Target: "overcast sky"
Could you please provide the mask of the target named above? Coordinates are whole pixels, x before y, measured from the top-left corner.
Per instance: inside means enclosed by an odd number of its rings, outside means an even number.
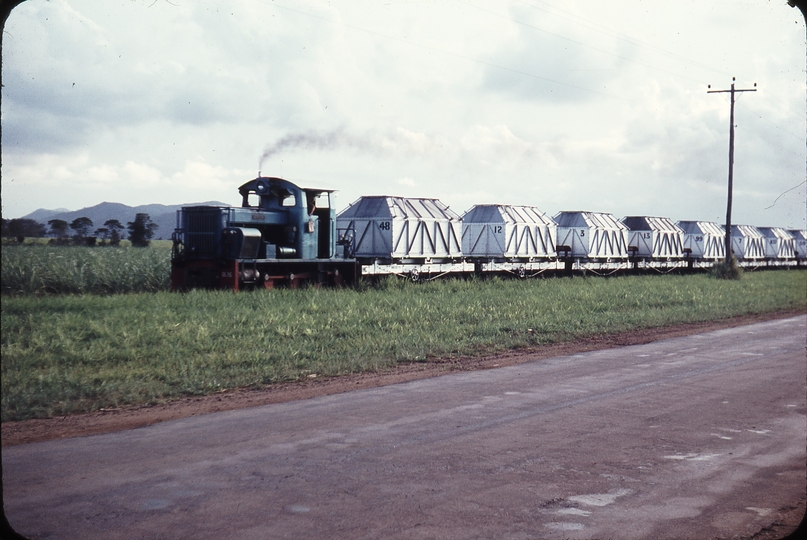
[[[733,223],[805,229],[805,116],[805,24],[801,13],[781,0],[707,0],[664,2],[645,0],[332,0],[30,0],[13,9],[2,35],[2,213],[5,218],[19,217],[39,208],[76,210],[103,202],[179,204],[213,200],[240,205],[237,188],[260,172],[304,184],[338,188],[337,211],[365,194],[439,198],[459,214],[478,203],[527,204],[553,215],[562,210],[586,210],[687,220],[725,221],[730,99],[728,93],[708,94],[706,89],[729,89],[734,75],[737,89],[758,88],[737,96]]]

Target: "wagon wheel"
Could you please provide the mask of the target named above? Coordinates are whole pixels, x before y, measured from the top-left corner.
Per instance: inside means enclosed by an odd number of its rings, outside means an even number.
[[[410,272],[410,280],[413,282],[417,282],[420,280],[420,276],[419,271],[417,268],[413,268]]]
[[[524,266],[522,266],[517,269],[517,275],[519,279],[524,279],[526,276],[526,270]]]

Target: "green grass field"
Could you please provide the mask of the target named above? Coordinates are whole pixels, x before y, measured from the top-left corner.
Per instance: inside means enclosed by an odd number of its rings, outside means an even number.
[[[209,393],[236,387],[253,387],[303,378],[311,374],[334,375],[383,368],[399,362],[421,361],[428,358],[480,354],[635,329],[725,318],[744,314],[807,308],[807,270],[749,272],[739,281],[716,280],[705,274],[687,275],[558,278],[527,280],[449,280],[417,284],[391,279],[376,287],[361,289],[315,289],[258,291],[243,293],[196,291],[182,295],[168,292],[100,295],[4,295],[2,305],[2,421],[7,421],[158,402],[185,395]]]

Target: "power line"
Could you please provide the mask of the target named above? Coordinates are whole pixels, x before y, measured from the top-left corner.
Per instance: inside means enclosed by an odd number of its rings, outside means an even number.
[[[677,54],[601,24],[594,22],[541,0],[533,0],[561,13],[569,15],[569,17],[564,16],[547,9],[535,5],[529,0],[515,0],[532,8],[549,14],[572,23],[610,36],[638,47],[664,54],[674,59],[717,73],[726,74],[723,70],[699,62]],[[538,28],[504,15],[496,14],[511,21],[583,46],[652,69],[666,73],[675,77],[695,82],[702,83],[702,81],[635,60],[618,55],[557,34]],[[492,13],[494,12],[470,4],[465,0],[457,0],[478,9]],[[768,88],[767,95],[782,101],[784,101]]]
[[[580,22],[553,12],[549,10],[538,7],[526,0],[517,0],[528,5],[534,9],[540,10],[578,25],[609,35],[638,47],[645,48],[659,52],[681,61],[712,71],[720,73],[725,73],[712,67],[679,55],[638,39],[634,37],[619,31],[589,20],[544,1],[538,0],[538,3],[546,5],[553,9],[585,22],[586,24]]]
[[[498,64],[459,54],[388,35],[357,26],[320,16],[272,3],[273,7],[289,11],[331,23],[343,26],[348,28],[408,45],[436,52],[444,55],[462,59],[483,65],[511,72],[560,85],[604,96],[627,101],[624,97],[560,81]]]
[[[757,116],[757,118],[763,121],[768,123],[774,127],[791,136],[799,140],[800,142],[805,143],[805,137],[802,135],[798,135],[781,127],[775,123],[769,120],[756,111],[751,107],[738,102],[738,104],[740,107],[745,109]]]
[[[677,74],[664,69],[605,50],[593,46],[538,27],[513,18],[472,4],[464,0],[457,0],[462,3],[479,10],[510,21],[515,23],[578,45],[622,60],[640,65],[644,67],[652,69],[695,82],[702,82],[683,75]]]

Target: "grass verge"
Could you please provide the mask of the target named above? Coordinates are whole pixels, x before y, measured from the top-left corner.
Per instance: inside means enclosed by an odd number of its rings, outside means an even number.
[[[236,387],[254,387],[317,375],[333,375],[379,369],[401,362],[420,361],[432,357],[467,356],[575,339],[580,337],[779,310],[807,309],[807,270],[748,272],[741,281],[715,280],[706,275],[626,276],[615,278],[560,278],[541,280],[449,280],[416,285],[402,280],[388,280],[379,287],[363,290],[278,290],[243,293],[196,291],[185,294],[159,293],[118,295],[5,296],[2,305],[2,421],[61,415],[127,405],[149,404],[181,395],[205,394]]]

